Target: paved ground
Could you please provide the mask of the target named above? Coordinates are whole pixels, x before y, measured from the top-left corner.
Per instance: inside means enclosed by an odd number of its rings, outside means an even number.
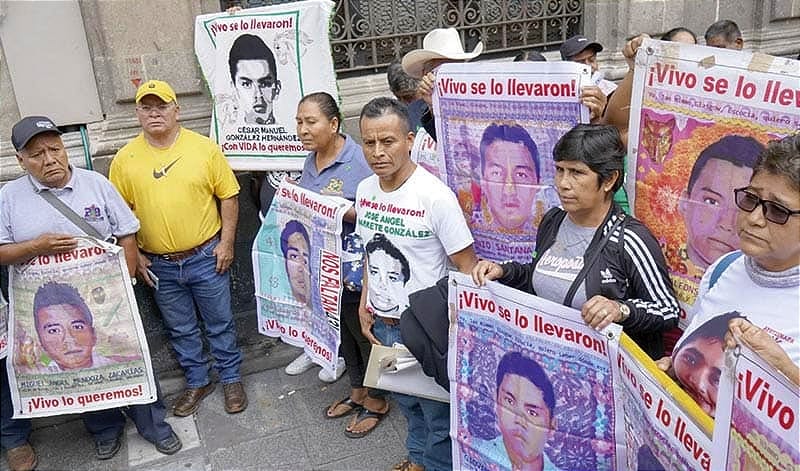
[[[162,455],[150,444],[139,437],[133,425],[129,422],[125,443],[116,457],[108,461],[96,461],[92,441],[77,416],[68,421],[36,420],[31,440],[39,456],[39,470],[131,470],[186,471],[249,470],[387,470],[404,457],[405,420],[397,408],[369,435],[361,439],[349,439],[343,433],[346,419],[330,420],[325,418],[323,412],[325,405],[348,394],[349,386],[346,375],[334,384],[321,383],[317,377],[318,367],[294,378],[283,373],[282,367],[299,353],[298,349],[279,344],[270,351],[269,369],[247,375],[244,380],[250,404],[244,413],[230,415],[224,412],[222,387],[218,386],[192,418],[167,417],[184,443],[182,450],[173,456]],[[179,387],[161,384],[164,390],[174,392],[166,397],[170,405]],[[8,470],[3,452],[0,470]]]

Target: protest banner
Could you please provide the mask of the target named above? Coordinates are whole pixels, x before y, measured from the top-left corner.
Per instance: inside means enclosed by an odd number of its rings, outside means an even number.
[[[741,345],[726,352],[726,360],[721,375],[713,440],[714,450],[712,458],[716,468],[736,471],[755,470],[800,470],[800,428],[799,421],[800,389],[775,368],[770,366],[756,353],[746,346]]]
[[[621,326],[614,324],[599,332],[587,326],[577,310],[492,282],[483,287],[475,287],[468,276],[451,272],[448,302],[450,306],[449,368],[454,469],[499,470],[520,469],[521,463],[542,463],[544,470],[566,470],[583,469],[612,470],[625,469],[623,420],[620,413],[622,406],[614,391],[614,372]]]
[[[337,362],[340,337],[340,313],[343,265],[342,256],[342,217],[353,203],[340,197],[320,195],[284,180],[279,186],[268,212],[255,239],[252,253],[259,332],[268,336],[279,337],[285,342],[302,348],[316,363],[333,373]]]
[[[197,16],[195,22],[195,51],[214,103],[210,135],[222,148],[234,170],[301,170],[307,152],[295,132],[295,115],[299,101],[306,93],[324,91],[338,98],[338,92],[329,39],[329,29],[334,3],[329,0],[308,0],[243,10],[230,14],[223,12]]]
[[[623,333],[619,343],[616,365],[620,379],[617,383],[625,422],[626,469],[666,470],[689,469],[702,470],[721,469],[718,465],[712,466],[712,445],[711,434],[713,422],[680,387],[658,368],[653,360],[629,337]]]
[[[0,359],[5,358],[7,354],[8,338],[8,303],[0,292]]]
[[[416,132],[414,143],[412,144],[411,157],[412,161],[420,165],[432,174],[447,184],[447,175],[443,160],[439,158],[437,151],[437,142],[427,133],[422,126]]]
[[[552,156],[553,146],[562,135],[577,124],[589,120],[589,110],[580,103],[580,87],[590,81],[590,69],[586,66],[570,62],[548,63],[521,62],[517,63],[450,63],[439,66],[432,103],[436,118],[437,151],[446,173],[445,181],[456,195],[475,239],[475,251],[479,256],[496,261],[513,260],[521,262],[530,261],[535,243],[536,229],[546,211],[559,203],[553,184],[555,171]]]
[[[630,115],[628,174],[626,185],[634,213],[654,234],[662,246],[677,295],[684,309],[679,325],[683,330],[690,324],[685,312],[695,302],[700,278],[708,266],[723,254],[738,248],[739,242],[735,227],[736,208],[733,190],[747,185],[757,158],[767,141],[796,132],[800,127],[800,61],[754,53],[651,40],[646,40],[637,51]]]
[[[87,237],[76,237],[79,245],[71,252],[37,256],[25,263],[10,267],[9,310],[9,379],[15,418],[38,417],[105,409],[135,404],[146,404],[156,400],[156,389],[148,346],[129,276],[123,250],[119,247]]]

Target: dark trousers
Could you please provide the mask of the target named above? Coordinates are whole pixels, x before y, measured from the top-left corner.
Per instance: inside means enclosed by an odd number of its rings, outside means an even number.
[[[371,344],[362,333],[358,312],[359,302],[342,302],[340,311],[341,339],[339,355],[344,358],[350,381],[351,388],[362,388],[371,350]],[[368,392],[369,396],[375,398],[380,398],[386,395],[385,391],[370,388]]]
[[[158,380],[156,379],[157,400],[152,403],[82,413],[81,417],[88,432],[92,434],[95,442],[109,441],[122,434],[126,423],[126,415],[133,421],[139,434],[146,440],[152,443],[168,438],[172,432],[172,427],[165,421],[166,409],[161,398],[161,392]]]
[[[32,427],[30,419],[12,419],[13,413],[13,408],[6,366],[6,358],[2,358],[0,362],[0,443],[3,448],[10,449],[24,445],[27,441]]]

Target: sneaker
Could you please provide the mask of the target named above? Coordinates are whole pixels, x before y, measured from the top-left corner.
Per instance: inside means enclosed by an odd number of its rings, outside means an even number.
[[[310,357],[304,353],[303,353],[285,367],[285,373],[289,375],[298,375],[303,373],[311,368],[314,364]]]
[[[170,436],[163,440],[157,441],[155,445],[156,450],[163,454],[168,455],[174,454],[179,451],[182,447],[182,443],[177,435],[172,431]]]
[[[7,450],[6,458],[10,471],[32,471],[36,466],[38,461],[34,450],[28,442],[24,444]]]
[[[335,374],[331,374],[328,370],[322,368],[318,374],[319,380],[324,382],[331,383],[337,381],[343,374],[346,370],[345,362],[343,358],[339,357],[337,361],[336,369]]]
[[[117,435],[116,437],[110,440],[103,441],[99,441],[95,442],[95,448],[96,458],[99,460],[107,460],[113,458],[121,448],[121,435]]]

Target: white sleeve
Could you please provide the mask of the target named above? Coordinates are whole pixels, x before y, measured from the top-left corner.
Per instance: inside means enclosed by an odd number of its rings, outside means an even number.
[[[431,199],[431,224],[437,237],[449,256],[462,250],[473,244],[473,238],[456,197],[449,188],[445,187]]]

